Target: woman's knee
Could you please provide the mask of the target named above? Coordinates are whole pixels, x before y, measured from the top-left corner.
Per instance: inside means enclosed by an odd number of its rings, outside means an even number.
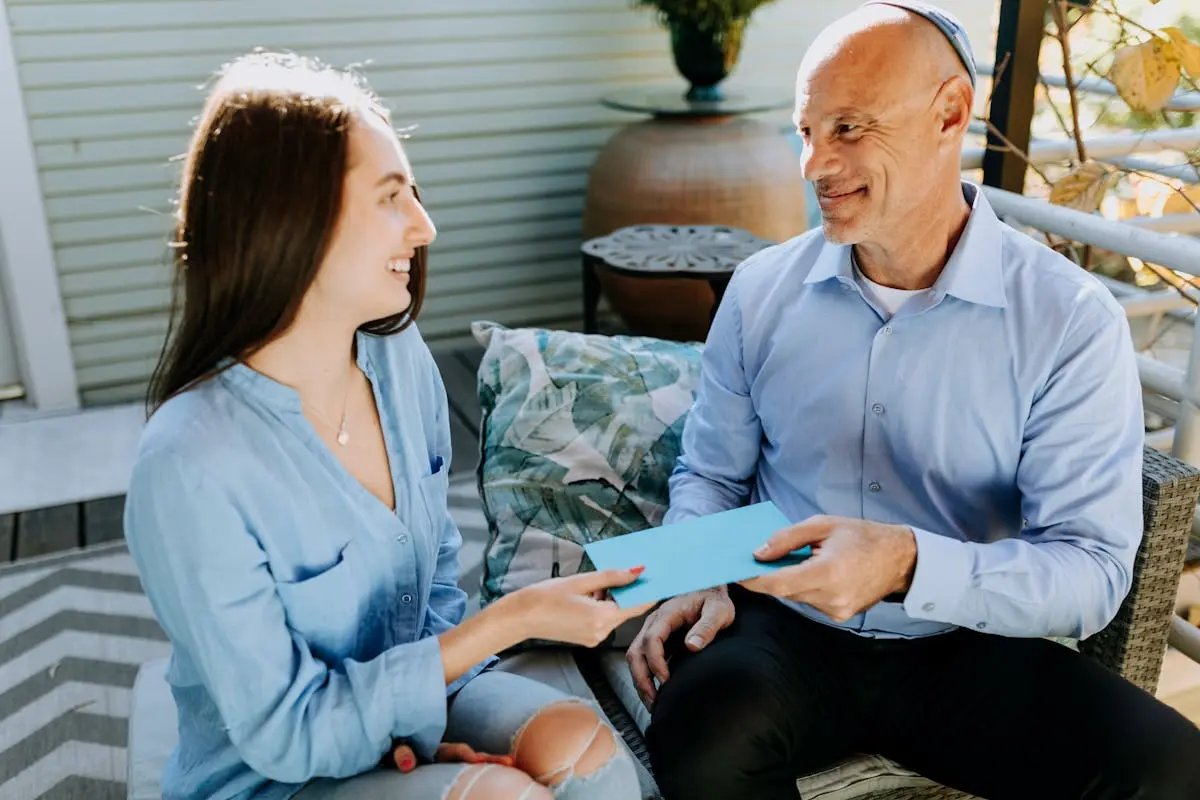
[[[517,766],[552,787],[572,776],[583,778],[595,772],[613,759],[618,746],[611,727],[589,706],[577,701],[563,701],[546,707],[535,714],[518,734],[514,743],[513,754]]]
[[[521,770],[492,764],[483,764],[468,766],[458,777],[445,797],[445,800],[552,800],[552,793]]]

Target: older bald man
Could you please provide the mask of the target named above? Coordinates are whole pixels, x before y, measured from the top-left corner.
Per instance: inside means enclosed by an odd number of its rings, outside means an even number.
[[[817,546],[812,559],[747,583],[672,599],[653,612],[629,652],[630,669],[653,716],[647,739],[660,786],[669,800],[796,798],[795,778],[855,752],[882,753],[938,782],[987,798],[1200,798],[1200,732],[1177,712],[1077,653],[1043,637],[1093,635],[1111,621],[1128,590],[1142,528],[1140,471],[1144,424],[1135,359],[1125,315],[1108,292],[1081,268],[999,222],[979,188],[960,180],[960,152],[974,100],[974,62],[964,32],[949,15],[923,3],[867,4],[821,33],[799,68],[794,121],[804,141],[803,166],[819,197],[823,227],[763,252],[742,264],[729,286],[705,348],[702,382],[670,488],[668,523],[768,499],[799,523],[778,535],[759,556],[768,561],[809,542]]]

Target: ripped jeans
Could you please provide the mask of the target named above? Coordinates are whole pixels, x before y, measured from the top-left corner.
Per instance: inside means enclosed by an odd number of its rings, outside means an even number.
[[[515,753],[525,726],[540,712],[560,703],[584,703],[595,712],[599,720],[593,731],[591,724],[579,752],[566,754],[549,771],[532,777],[547,785],[556,800],[640,800],[641,792],[634,766],[619,736],[606,721],[601,711],[591,703],[565,694],[541,682],[510,673],[488,670],[475,677],[450,700],[444,741],[466,743],[477,751],[498,755]],[[487,771],[504,767],[475,767],[471,775],[458,782],[471,764],[423,764],[406,774],[390,769],[379,769],[343,780],[322,779],[309,784],[294,796],[294,800],[433,800],[452,796],[466,800],[489,797]],[[605,728],[613,740],[613,756],[599,766],[582,775],[575,774],[575,763]],[[546,795],[535,785],[513,795],[513,799]]]

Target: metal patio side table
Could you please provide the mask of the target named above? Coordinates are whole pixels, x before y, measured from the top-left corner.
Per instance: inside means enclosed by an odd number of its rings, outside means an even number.
[[[744,229],[713,225],[636,225],[620,228],[608,235],[586,240],[581,247],[582,258],[585,332],[597,333],[596,313],[601,294],[598,269],[638,279],[691,279],[708,281],[715,298],[709,314],[710,322],[721,302],[725,289],[737,266],[747,258],[776,242],[755,236]]]

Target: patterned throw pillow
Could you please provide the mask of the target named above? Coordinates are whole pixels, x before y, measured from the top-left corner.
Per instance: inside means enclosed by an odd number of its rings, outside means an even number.
[[[582,544],[660,525],[668,502],[667,483],[679,452],[682,430],[700,380],[701,346],[642,337],[613,337],[540,329],[509,329],[489,321],[471,325],[476,340],[487,348],[477,375],[482,411],[479,487],[491,534],[484,556],[481,602],[485,606],[501,596],[544,579],[593,569]]]

